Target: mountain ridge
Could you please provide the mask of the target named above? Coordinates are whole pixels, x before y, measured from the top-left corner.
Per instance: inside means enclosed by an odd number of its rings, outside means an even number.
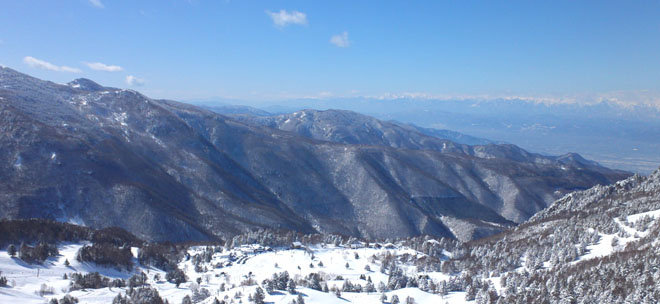
[[[548,163],[555,161],[564,164],[591,166],[601,166],[597,162],[586,160],[581,155],[571,152],[557,156],[549,156],[529,152],[515,145],[506,143],[497,143],[484,139],[476,138],[456,132],[453,136],[464,136],[470,138],[466,141],[485,142],[481,144],[468,144],[456,143],[440,135],[453,131],[424,128],[409,124],[405,124],[394,121],[382,121],[353,111],[332,109],[326,110],[305,109],[288,114],[273,115],[265,116],[246,113],[232,116],[240,121],[253,125],[267,127],[295,133],[312,139],[349,144],[361,144],[418,150],[433,150],[446,153],[460,153],[481,158],[506,158],[529,162]]]
[[[1,136],[0,177],[9,182],[0,186],[3,219],[36,217],[80,222],[92,227],[120,226],[147,240],[200,240],[226,237],[255,228],[289,229],[304,232],[339,233],[369,238],[398,237],[427,234],[467,240],[496,233],[526,219],[564,193],[618,180],[629,174],[602,168],[575,166],[561,166],[556,163],[528,163],[500,158],[482,158],[462,153],[444,153],[440,151],[322,141],[290,132],[248,124],[190,105],[172,101],[151,99],[135,91],[94,86],[86,81],[74,81],[72,85],[57,85],[4,68],[0,70],[0,104]],[[485,212],[465,214],[479,206]],[[83,83],[92,89],[83,90]]]

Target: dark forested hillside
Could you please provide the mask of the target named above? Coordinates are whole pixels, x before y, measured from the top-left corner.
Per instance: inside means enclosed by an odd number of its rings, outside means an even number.
[[[135,91],[107,88],[85,79],[62,85],[37,79],[3,67],[0,74],[0,217],[9,219],[43,218],[76,223],[96,228],[118,226],[149,240],[211,240],[258,228],[286,229],[308,233],[338,233],[369,238],[400,237],[426,234],[469,240],[497,233],[527,219],[565,193],[615,181],[628,176],[625,172],[614,171],[574,158],[544,158],[510,145],[473,147],[468,154],[462,150],[464,146],[441,141],[461,149],[449,151],[378,144],[359,137],[357,142],[319,140],[295,133],[245,123],[193,106],[171,101],[151,99]],[[437,139],[407,130],[422,142],[435,143]],[[358,135],[365,130],[355,125],[353,132]]]

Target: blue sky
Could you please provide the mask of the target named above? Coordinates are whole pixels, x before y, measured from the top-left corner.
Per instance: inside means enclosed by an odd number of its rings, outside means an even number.
[[[103,0],[7,1],[0,11],[0,63],[37,77],[63,83],[83,76],[105,85],[134,88],[152,97],[184,100],[222,98],[257,101],[302,98],[378,97],[403,95],[442,98],[458,96],[533,96],[541,98],[617,94],[629,99],[644,98],[655,100],[660,89],[660,1],[275,1],[209,1],[197,0],[115,1]]]

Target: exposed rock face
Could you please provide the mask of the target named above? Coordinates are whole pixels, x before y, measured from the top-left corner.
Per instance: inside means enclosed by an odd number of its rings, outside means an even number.
[[[204,240],[260,227],[292,229],[304,232],[335,232],[371,238],[399,237],[423,234],[471,239],[491,234],[528,218],[567,192],[613,182],[628,176],[625,172],[614,171],[592,164],[539,156],[510,145],[464,146],[421,134],[409,134],[434,147],[382,144],[357,136],[354,141],[336,139],[332,142],[311,136],[249,124],[186,104],[148,98],[137,92],[104,87],[83,78],[64,86],[36,79],[7,68],[0,68],[0,218],[48,218],[81,223],[92,227],[119,226],[150,240]],[[445,144],[456,148],[441,150]]]

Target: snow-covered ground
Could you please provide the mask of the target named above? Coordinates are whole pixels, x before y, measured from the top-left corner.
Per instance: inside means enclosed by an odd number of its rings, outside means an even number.
[[[650,216],[651,218],[658,219],[656,218],[660,217],[660,210],[652,210],[654,211],[645,212],[637,214],[630,215],[627,217],[627,221],[633,223],[646,216]]]
[[[160,295],[171,303],[180,303],[185,296],[193,294],[193,290],[206,289],[211,296],[197,303],[212,303],[214,299],[224,300],[228,303],[250,303],[248,297],[255,293],[257,286],[266,289],[262,282],[276,274],[286,271],[294,281],[300,282],[311,273],[318,273],[329,289],[342,289],[346,280],[365,289],[370,280],[375,287],[388,283],[389,271],[381,271],[381,262],[385,255],[401,256],[406,255],[411,260],[424,257],[424,254],[408,248],[387,244],[387,248],[351,248],[332,245],[319,245],[294,249],[282,248],[272,250],[257,245],[245,246],[229,250],[219,247],[208,262],[201,262],[201,272],[196,271],[193,257],[204,254],[206,247],[192,247],[187,250],[190,258],[182,260],[178,265],[187,275],[189,281],[178,286],[165,281],[166,273],[161,270],[141,265],[134,258],[135,268],[129,272],[76,261],[75,255],[84,244],[60,244],[59,249],[60,255],[48,259],[42,264],[28,264],[17,258],[10,257],[6,251],[0,251],[0,272],[8,279],[9,287],[0,287],[0,303],[45,303],[52,298],[62,298],[67,293],[79,299],[81,303],[111,303],[118,293],[126,293],[126,288],[108,288],[69,291],[70,280],[62,277],[75,272],[84,273],[97,272],[112,279],[119,278],[126,280],[136,273],[145,272],[148,278],[148,284],[157,289]],[[660,209],[613,219],[624,233],[614,234],[601,234],[598,242],[587,247],[587,251],[572,264],[607,255],[623,249],[630,242],[638,240],[647,235],[648,222],[657,220],[660,216]],[[278,289],[266,295],[266,303],[289,304],[301,294],[306,303],[381,303],[382,292],[342,292],[339,297],[333,292],[323,292],[298,285],[294,293]],[[475,301],[465,301],[465,292],[452,292],[444,296],[423,291],[419,288],[403,288],[385,292],[389,301],[396,294],[403,304],[408,296],[414,298],[415,303],[472,303]],[[408,276],[426,275],[436,283],[450,279],[449,275],[439,272],[421,272],[414,265],[397,261],[397,266]],[[499,277],[488,278],[499,293],[503,292]],[[53,293],[39,295],[43,284]],[[132,248],[132,256],[137,257],[139,248]],[[548,268],[550,263],[544,262],[544,268]],[[154,281],[156,273],[160,279]]]
[[[161,270],[140,265],[134,257],[135,268],[131,271],[122,271],[112,268],[100,267],[94,264],[78,262],[75,257],[78,251],[84,244],[60,244],[59,249],[60,256],[50,258],[42,264],[28,264],[17,258],[10,257],[6,251],[0,251],[0,272],[8,279],[9,287],[0,287],[0,303],[46,303],[52,298],[62,298],[67,293],[79,299],[81,303],[111,303],[118,293],[126,293],[126,288],[107,288],[69,291],[70,280],[62,278],[75,272],[84,273],[97,272],[112,279],[119,278],[126,280],[136,273],[145,272],[148,278],[148,284],[157,289],[160,295],[171,303],[180,303],[185,296],[193,294],[193,290],[206,289],[211,296],[197,303],[212,303],[214,299],[224,300],[228,303],[250,303],[248,297],[255,293],[257,287],[265,288],[261,283],[275,274],[286,271],[294,281],[301,281],[311,273],[318,273],[330,289],[342,289],[346,280],[365,289],[369,280],[376,287],[388,283],[388,271],[381,271],[381,261],[385,255],[401,256],[406,255],[412,261],[425,255],[412,249],[388,244],[389,248],[351,248],[332,245],[319,245],[295,249],[283,248],[272,250],[255,245],[231,249],[218,248],[208,262],[201,262],[201,272],[196,271],[193,257],[204,254],[206,247],[192,247],[187,250],[190,258],[182,260],[178,265],[187,275],[189,281],[177,286],[164,280],[166,273]],[[586,253],[578,258],[574,263],[608,255],[624,248],[627,243],[640,239],[648,234],[644,224],[660,218],[660,209],[654,211],[636,214],[614,220],[625,233],[617,234],[601,234],[598,242],[587,247]],[[341,292],[339,298],[334,292],[323,292],[298,285],[293,293],[279,289],[266,294],[266,303],[289,304],[301,294],[306,303],[381,303],[382,292]],[[452,292],[445,296],[424,291],[419,288],[403,288],[385,292],[389,301],[396,294],[403,304],[407,297],[413,297],[416,303],[470,303],[475,301],[465,301],[465,292]],[[397,261],[397,266],[408,276],[426,275],[437,283],[451,278],[445,273],[418,271],[414,265]],[[488,278],[499,293],[503,292],[499,277]],[[43,285],[53,293],[39,295]],[[140,249],[132,248],[132,255],[136,258]],[[160,279],[155,281],[156,273]],[[67,267],[65,261],[70,261]]]
[[[17,258],[10,257],[6,251],[0,251],[0,271],[8,280],[10,288],[0,288],[0,303],[43,303],[47,300],[54,297],[61,298],[68,293],[80,299],[82,303],[111,303],[116,294],[125,290],[115,288],[111,290],[107,289],[68,292],[70,280],[63,278],[64,274],[69,275],[76,272],[81,273],[99,272],[103,276],[114,278],[128,279],[133,273],[110,268],[100,267],[93,264],[78,262],[75,258],[76,254],[83,244],[68,244],[59,246],[59,256],[49,258],[42,264],[28,264]],[[37,294],[41,287],[43,283],[53,290],[53,294],[47,294],[42,297]],[[68,259],[70,266],[64,265]]]
[[[648,216],[655,221],[660,217],[660,210],[655,210],[651,211],[627,216],[624,223],[618,219],[613,219],[618,226],[629,235],[626,237],[621,237],[616,234],[605,234],[599,233],[600,239],[598,243],[593,245],[587,246],[588,253],[582,256],[576,261],[574,263],[595,258],[609,255],[616,251],[624,249],[627,243],[638,240],[648,234],[648,231],[644,230],[638,230],[632,227],[639,220]],[[617,239],[615,244],[612,243],[615,238]]]
[[[180,262],[179,266],[187,275],[189,281],[177,287],[173,284],[165,281],[165,272],[154,268],[137,265],[131,272],[102,267],[92,264],[78,262],[75,258],[77,252],[84,244],[67,244],[59,246],[60,257],[50,258],[41,265],[29,265],[17,258],[11,258],[6,251],[0,251],[0,269],[9,282],[10,287],[0,288],[0,303],[45,303],[51,298],[61,298],[67,293],[79,299],[81,303],[111,303],[118,293],[125,293],[126,288],[108,288],[68,291],[70,280],[63,278],[64,274],[98,272],[105,277],[127,279],[136,273],[144,271],[149,279],[148,283],[159,291],[160,295],[171,303],[180,303],[186,295],[191,295],[193,288],[206,288],[212,296],[199,303],[212,303],[215,298],[236,303],[249,303],[248,296],[254,293],[263,280],[271,278],[273,274],[287,271],[292,279],[298,280],[313,272],[318,273],[325,279],[329,288],[336,287],[341,289],[345,280],[350,280],[352,284],[366,285],[368,280],[360,279],[362,274],[376,286],[381,282],[387,285],[388,275],[380,272],[380,261],[371,256],[381,256],[389,252],[395,255],[407,254],[421,256],[422,254],[408,248],[386,249],[365,248],[351,249],[332,245],[314,246],[307,249],[283,249],[257,253],[249,253],[239,248],[215,253],[209,263],[201,263],[208,268],[206,272],[197,273],[192,259]],[[381,303],[381,292],[342,292],[340,298],[331,292],[323,292],[298,286],[296,292],[302,294],[306,303]],[[445,297],[423,291],[418,288],[404,288],[385,293],[390,300],[396,294],[403,304],[409,295],[418,303],[467,303],[463,292],[451,293]],[[297,296],[286,291],[276,290],[270,294],[266,294],[266,303],[291,303]],[[418,274],[427,274],[436,281],[447,279],[447,274],[432,272]],[[53,289],[53,293],[41,296],[37,293],[43,284]],[[415,265],[400,265],[406,274],[412,275],[416,272]],[[204,252],[204,247],[193,247],[188,252],[191,257]],[[259,285],[244,286],[243,282],[251,277]],[[157,282],[153,280],[156,273],[162,278]],[[138,252],[135,247],[132,251],[135,257]],[[67,259],[71,265],[64,266]],[[198,277],[202,283],[197,287]]]
[[[192,282],[198,277],[202,277],[202,283],[200,287],[209,289],[218,299],[223,299],[226,295],[230,300],[239,290],[244,296],[243,303],[247,303],[247,295],[254,292],[256,286],[246,287],[241,287],[241,282],[252,276],[260,283],[274,274],[287,271],[294,280],[302,279],[310,273],[317,272],[327,279],[328,288],[335,287],[341,289],[345,279],[354,284],[366,285],[368,281],[359,279],[362,274],[371,279],[376,286],[381,282],[387,285],[388,275],[380,272],[380,264],[371,257],[381,255],[388,251],[394,254],[399,255],[407,253],[412,255],[421,254],[411,249],[382,249],[366,248],[352,249],[328,245],[311,247],[307,250],[298,249],[278,250],[254,255],[246,254],[236,250],[215,255],[210,264],[227,263],[230,253],[236,254],[236,263],[229,267],[213,269],[206,273],[200,274],[189,271],[194,268],[192,261],[184,262],[179,266],[187,272]],[[307,288],[298,287],[297,292],[303,294],[306,303],[380,303],[381,292],[367,293],[342,292],[341,298],[337,298],[333,293],[326,293]],[[456,300],[465,298],[463,293],[451,294],[445,299],[437,295],[424,292],[417,288],[405,288],[385,293],[389,298],[396,294],[403,302],[407,296],[413,297],[417,303],[440,303],[451,299],[450,303],[461,303]],[[288,304],[298,296],[284,291],[276,291],[266,297],[266,302]],[[219,287],[223,282],[227,286],[237,286],[220,292]],[[408,274],[412,275],[415,271],[414,266],[404,267]],[[189,253],[194,256],[200,248],[192,248]],[[440,273],[431,273],[432,277],[447,277]],[[344,280],[334,280],[340,275]],[[370,270],[365,270],[367,265]]]

